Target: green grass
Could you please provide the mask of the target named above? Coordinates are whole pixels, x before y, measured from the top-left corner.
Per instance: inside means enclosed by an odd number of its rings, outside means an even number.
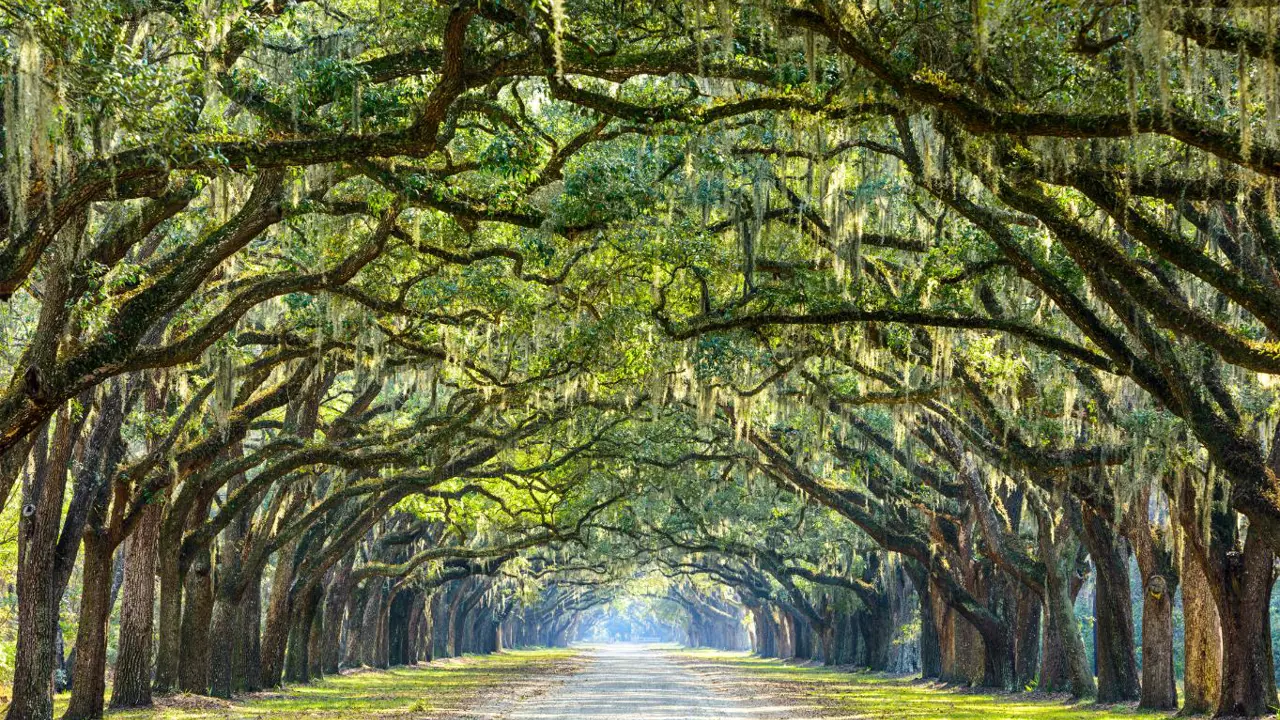
[[[682,651],[681,655],[700,664],[704,663],[734,672],[769,686],[770,692],[797,700],[813,702],[838,713],[840,717],[874,720],[1136,720],[1143,718],[1167,718],[1169,713],[1141,712],[1126,706],[1099,706],[1088,703],[1073,703],[1049,697],[1022,694],[996,695],[942,688],[908,678],[787,664],[777,660],[760,658],[743,654],[701,650]]]
[[[474,656],[385,671],[361,671],[274,693],[260,693],[227,702],[192,696],[159,699],[156,708],[107,714],[114,720],[283,719],[364,720],[374,718],[427,719],[455,714],[489,691],[501,687],[503,695],[516,691],[518,684],[544,685],[548,675],[567,671],[572,666],[575,653],[571,649],[509,651],[498,655]],[[65,696],[59,696],[57,717],[65,703]]]

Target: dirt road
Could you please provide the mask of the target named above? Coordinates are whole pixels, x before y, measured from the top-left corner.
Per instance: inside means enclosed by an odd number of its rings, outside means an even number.
[[[581,671],[533,696],[514,701],[497,702],[480,716],[508,720],[791,720],[800,716],[766,698],[752,697],[747,684],[739,684],[724,676],[710,677],[692,671],[676,661],[660,647],[640,645],[610,645],[587,649],[584,657],[585,665]]]

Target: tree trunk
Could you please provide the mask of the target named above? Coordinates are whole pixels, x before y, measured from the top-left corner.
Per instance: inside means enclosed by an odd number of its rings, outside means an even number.
[[[325,640],[329,633],[324,623],[325,615],[324,599],[325,595],[324,589],[321,585],[315,589],[318,597],[308,639],[308,676],[311,682],[323,678],[323,656]]]
[[[419,656],[420,661],[431,662],[434,658],[434,629],[433,606],[436,595],[434,591],[423,599],[421,638],[420,642],[421,648]]]
[[[460,641],[458,635],[459,615],[461,606],[469,584],[466,580],[455,583],[453,587],[446,617],[446,643],[445,652],[448,657],[460,657]],[[548,646],[554,644],[554,638],[549,638]]]
[[[235,657],[239,638],[239,621],[240,607],[244,602],[244,595],[236,596],[243,581],[242,554],[244,550],[244,539],[254,510],[248,507],[236,515],[220,533],[218,559],[214,580],[214,596],[210,631],[209,694],[216,697],[230,698],[236,687]],[[243,474],[237,474],[228,481],[226,491],[228,498],[240,491],[245,481]],[[226,453],[232,458],[243,455],[243,447],[238,442]]]
[[[1039,545],[1046,570],[1045,585],[1045,603],[1046,617],[1039,686],[1040,690],[1051,692],[1066,690],[1077,698],[1095,695],[1097,691],[1094,676],[1088,665],[1087,655],[1074,612],[1075,594],[1071,568],[1080,545],[1071,537],[1066,522],[1060,522],[1055,526],[1047,511],[1036,502],[1032,506],[1039,524]]]
[[[1014,643],[1012,638],[1002,636],[997,638],[985,635],[976,628],[972,629],[978,641],[982,659],[981,684],[986,687],[1009,690],[1013,689],[1015,670]]]
[[[375,652],[374,667],[381,669],[387,669],[389,665],[388,621],[390,613],[390,606],[395,597],[388,581],[385,597],[379,607],[380,611],[377,620],[375,634]]]
[[[776,656],[775,655],[771,642],[772,635],[765,621],[763,608],[756,607],[751,610],[755,627],[755,651],[757,655],[768,658]]]
[[[87,720],[102,717],[105,689],[105,669],[107,645],[107,624],[111,610],[110,603],[111,579],[113,570],[111,544],[104,534],[90,530],[84,534],[84,559],[82,573],[82,593],[74,656],[72,696],[62,720]]]
[[[1217,708],[1222,668],[1222,640],[1219,617],[1207,576],[1198,559],[1189,552],[1183,554],[1181,568],[1184,621],[1184,651],[1185,661],[1183,714],[1209,714]]]
[[[412,664],[411,651],[411,639],[416,593],[410,590],[400,590],[390,604],[387,633],[388,637],[388,661],[391,666]]]
[[[341,658],[340,646],[341,634],[340,629],[344,627],[344,617],[351,593],[351,572],[356,555],[352,551],[338,566],[328,587],[323,620],[324,632],[322,637],[321,658],[321,670],[327,674],[337,674],[340,668]]]
[[[236,630],[232,670],[234,691],[256,692],[263,688],[261,654],[261,571],[257,570],[251,577],[244,595],[239,605],[236,620]]]
[[[181,656],[181,630],[183,581],[180,564],[175,552],[162,540],[157,547],[157,562],[159,573],[159,588],[158,637],[156,649],[154,691],[160,694],[172,693],[178,687]]]
[[[1220,717],[1254,717],[1268,714],[1278,705],[1272,655],[1269,605],[1274,579],[1274,553],[1257,533],[1250,532],[1246,539],[1243,553],[1230,553],[1222,595],[1218,609],[1221,622],[1223,650],[1223,674],[1216,715]]]
[[[921,672],[923,679],[937,679],[942,673],[942,658],[937,623],[933,613],[933,605],[927,593],[920,596],[921,629],[920,644]]]
[[[780,638],[780,647],[784,658],[797,658],[797,635],[792,616],[786,611],[779,609],[775,611],[775,615],[778,619],[777,626]]]
[[[913,560],[907,560],[904,566],[914,587],[919,609],[920,629],[919,651],[922,679],[938,678],[941,673],[941,653],[939,642],[938,629],[934,615],[934,608],[930,593],[930,584],[926,570]]]
[[[836,664],[836,629],[833,623],[829,623],[820,632],[821,651],[823,656],[823,665],[832,666]]]
[[[1172,710],[1177,708],[1177,695],[1173,655],[1173,598],[1178,582],[1178,577],[1171,551],[1166,551],[1152,527],[1149,492],[1144,489],[1130,505],[1127,534],[1130,539],[1138,564],[1143,584],[1143,653],[1141,698],[1138,706],[1145,709]]]
[[[298,541],[294,540],[286,545],[278,554],[276,570],[272,582],[265,630],[262,636],[262,679],[265,687],[274,688],[280,685],[283,672],[284,655],[289,631],[291,612],[290,594],[295,568],[295,557],[298,547]]]
[[[1066,690],[1077,698],[1093,696],[1097,689],[1074,612],[1074,608],[1067,579],[1059,577],[1047,583],[1047,620],[1044,630],[1045,638],[1039,689],[1051,692]]]
[[[162,507],[153,504],[145,509],[132,534],[126,542],[126,562],[120,618],[119,643],[111,703],[112,708],[146,707],[152,704],[151,682],[157,546]]]
[[[233,668],[233,656],[235,652],[237,616],[237,607],[230,597],[219,587],[215,595],[210,633],[210,654],[209,694],[214,697],[231,698],[234,689]]]
[[[1130,599],[1129,566],[1113,531],[1108,522],[1086,507],[1083,511],[1084,539],[1096,569],[1095,621],[1098,701],[1102,703],[1128,702],[1139,698],[1139,684],[1134,647],[1132,612]]]
[[[1017,589],[1016,625],[1017,629],[1016,644],[1014,651],[1015,657],[1016,689],[1026,688],[1036,678],[1040,663],[1040,646],[1042,631],[1042,598],[1034,592],[1020,585]]]
[[[372,578],[367,584],[367,598],[360,621],[358,636],[360,652],[360,663],[372,667],[377,664],[378,644],[378,627],[384,592],[384,583],[382,578]]]
[[[890,648],[895,628],[891,624],[891,619],[886,602],[881,606],[870,608],[861,627],[862,635],[866,651],[866,664],[869,669],[875,671],[884,671],[888,669]]]
[[[411,615],[410,630],[410,663],[416,664],[422,661],[426,656],[423,640],[427,633],[427,604],[428,600],[426,594],[421,592],[415,592],[413,608]]]
[[[357,667],[362,663],[362,641],[361,626],[370,595],[367,587],[364,593],[356,592],[357,588],[353,587],[349,603],[350,607],[344,629],[345,641],[341,663],[343,668]]]
[[[123,581],[118,648],[111,702],[111,708],[148,707],[152,705],[152,673],[153,663],[156,584],[159,544],[164,514],[164,500],[167,495],[147,498],[149,503],[142,511],[131,533],[124,541],[125,568]],[[144,408],[148,413],[161,411],[167,393],[157,374],[145,375]],[[148,450],[153,452],[160,449],[153,444]]]
[[[939,647],[939,680],[945,683],[969,684],[970,679],[962,669],[957,653],[956,630],[958,622],[955,611],[942,599],[941,593],[934,586],[936,581],[930,580],[930,598],[933,605],[931,614],[934,620]]]
[[[286,657],[284,681],[294,683],[305,683],[310,681],[310,650],[312,627],[317,615],[323,590],[317,583],[304,596],[297,599],[296,605],[290,624]]]
[[[104,702],[108,622],[118,589],[116,578],[118,568],[122,579],[123,565],[112,561],[118,542],[108,524],[116,519],[108,517],[112,504],[112,488],[108,478],[113,476],[125,450],[119,436],[124,410],[123,392],[118,380],[100,410],[76,476],[77,487],[67,511],[59,541],[61,547],[77,529],[77,505],[86,502],[81,539],[84,549],[84,561],[82,567],[80,613],[68,682],[74,680],[65,720],[77,720],[102,717]],[[74,553],[64,553],[58,579],[62,588],[74,562]]]
[[[1142,639],[1143,655],[1141,696],[1139,707],[1147,709],[1162,710],[1177,710],[1177,694],[1174,664],[1173,611],[1173,598],[1170,586],[1162,575],[1153,575],[1145,581],[1143,608],[1143,632]]]
[[[983,685],[1009,690],[1021,690],[1024,686],[1018,684],[1018,645],[1021,638],[1018,611],[1021,586],[996,565],[983,563],[978,578],[978,587],[989,611],[997,620],[997,628],[994,632],[989,625],[974,625],[982,637],[985,656]],[[1038,657],[1038,643],[1034,643],[1035,650],[1027,649],[1033,661]],[[1038,626],[1038,611],[1035,619]]]
[[[213,612],[213,594],[210,553],[206,549],[199,552],[186,576],[182,617],[179,678],[179,689],[185,692],[202,695],[208,693],[210,673],[210,630]],[[198,512],[196,517],[204,517]]]
[[[62,454],[57,448],[47,458],[41,450],[46,441],[43,433],[36,442],[37,458],[35,470],[29,474],[24,485],[18,532],[19,547],[17,571],[18,629],[12,696],[6,720],[48,720],[53,714],[53,671],[55,666],[60,600],[54,571],[59,527],[67,477],[66,464],[57,458]],[[72,444],[68,411],[64,410],[58,416],[55,446]]]

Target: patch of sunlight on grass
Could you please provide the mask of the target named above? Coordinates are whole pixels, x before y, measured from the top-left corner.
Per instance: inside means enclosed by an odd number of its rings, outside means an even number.
[[[775,659],[765,659],[745,654],[700,649],[679,651],[682,655],[725,667],[760,681],[782,684],[789,692],[821,701],[835,710],[870,720],[1138,720],[1144,718],[1168,718],[1170,713],[1140,711],[1124,706],[1101,706],[1022,694],[998,695],[962,691],[932,686],[915,679],[864,672],[855,672],[787,664]]]
[[[534,681],[572,660],[577,652],[564,649],[510,650],[497,655],[474,656],[382,671],[369,670],[328,677],[317,683],[292,687],[282,691],[241,697],[228,702],[191,696],[158,699],[157,708],[106,713],[112,720],[300,720],[304,718],[322,718],[326,720],[352,720],[393,716],[402,717],[428,717],[437,712],[464,708],[479,695],[491,689],[521,681]],[[65,706],[66,695],[58,697],[57,716]]]

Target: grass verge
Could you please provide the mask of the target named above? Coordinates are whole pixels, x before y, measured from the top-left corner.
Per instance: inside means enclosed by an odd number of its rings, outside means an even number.
[[[186,695],[158,698],[155,708],[106,714],[114,720],[266,720],[365,720],[377,718],[420,720],[469,717],[468,710],[500,693],[503,697],[535,692],[544,687],[552,676],[570,673],[576,665],[574,651],[561,649],[513,650],[496,655],[467,657],[381,671],[361,670],[281,691],[246,695],[229,701]],[[56,716],[60,714],[66,698],[60,695]]]
[[[940,687],[917,679],[794,664],[737,653],[703,650],[683,650],[675,656],[696,671],[709,676],[717,685],[735,683],[730,692],[767,696],[794,707],[808,719],[834,718],[868,720],[1137,720],[1169,717],[1169,713],[1150,713],[1128,706],[1100,706],[1089,703],[1076,703],[1059,696],[1028,694],[1000,695]]]

